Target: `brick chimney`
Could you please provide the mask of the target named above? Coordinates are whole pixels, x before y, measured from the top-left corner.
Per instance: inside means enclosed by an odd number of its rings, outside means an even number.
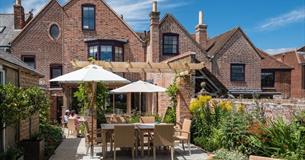
[[[160,43],[159,34],[160,12],[158,12],[157,6],[157,2],[153,0],[152,11],[150,14],[150,40],[147,55],[147,61],[150,62],[159,62],[160,52],[160,48],[159,48]]]
[[[15,29],[22,29],[25,25],[25,16],[24,9],[21,4],[21,0],[16,0],[14,7],[14,23]]]
[[[205,24],[204,23],[204,19],[203,21],[204,16],[202,11],[200,11],[199,14],[199,22],[197,26],[196,27],[196,40],[202,47],[206,49],[207,45],[208,37],[207,29],[207,25]]]

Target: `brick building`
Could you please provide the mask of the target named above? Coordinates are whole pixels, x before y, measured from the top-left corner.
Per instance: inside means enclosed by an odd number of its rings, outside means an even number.
[[[63,90],[59,84],[55,83],[49,83],[49,80],[65,73],[71,72],[73,68],[71,64],[71,60],[80,60],[85,61],[92,57],[97,60],[112,61],[151,62],[171,62],[182,59],[191,62],[204,62],[206,66],[205,70],[194,73],[190,80],[194,89],[191,96],[194,96],[201,89],[199,83],[205,81],[209,83],[208,90],[214,91],[216,94],[228,89],[230,93],[237,95],[243,94],[248,95],[255,93],[262,93],[261,80],[261,62],[263,58],[259,51],[251,42],[241,28],[235,28],[218,36],[210,38],[208,36],[207,26],[203,20],[203,13],[200,11],[198,25],[194,26],[195,34],[189,33],[177,19],[172,14],[166,14],[161,20],[156,1],[150,14],[150,30],[147,32],[137,33],[130,28],[125,21],[102,0],[71,0],[62,6],[55,0],[50,0],[32,20],[30,13],[27,20],[20,0],[16,0],[14,7],[14,16],[15,30],[20,31],[13,36],[13,38],[8,45],[12,53],[20,58],[25,62],[35,68],[45,76],[40,81],[40,85],[46,87],[50,92],[53,100],[52,111],[52,118],[56,119],[61,112],[61,107],[64,101],[69,101],[68,105],[73,107],[73,89],[63,88],[70,99],[63,99]],[[167,87],[173,80],[174,74],[168,75],[160,74],[162,75],[120,73],[130,80],[135,80],[139,79],[150,80],[162,86]],[[137,96],[133,96],[135,103]]]
[[[25,87],[38,86],[40,78],[43,78],[43,74],[39,73],[20,60],[20,59],[13,55],[0,50],[0,84],[6,84],[10,83],[16,86],[21,87]],[[8,126],[3,130],[0,131],[1,138],[0,139],[0,152],[15,145],[19,141],[30,138],[29,131],[30,129],[33,134],[38,133],[39,129],[39,118],[38,114],[32,115],[32,121],[31,130],[29,127],[29,119],[21,120],[19,124]]]
[[[274,59],[275,58],[279,61],[288,65],[294,68],[291,73],[291,82],[292,80],[291,87],[291,97],[300,98],[304,98],[305,96],[305,46],[304,46],[299,49],[294,50],[278,54],[274,55]]]

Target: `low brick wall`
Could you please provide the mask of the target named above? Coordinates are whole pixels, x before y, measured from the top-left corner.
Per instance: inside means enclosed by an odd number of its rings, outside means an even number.
[[[284,118],[286,120],[291,120],[295,114],[305,110],[305,99],[261,99],[257,100],[245,99],[215,99],[218,100],[229,100],[233,102],[235,104],[243,104],[247,107],[246,108],[247,111],[251,111],[258,107],[262,107],[265,113],[265,117],[270,120],[273,120],[280,117]]]

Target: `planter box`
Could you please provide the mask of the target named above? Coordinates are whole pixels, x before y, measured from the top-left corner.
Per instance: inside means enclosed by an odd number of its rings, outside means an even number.
[[[44,148],[45,148],[44,144],[44,140],[42,139],[40,140],[25,140],[22,142],[23,146],[24,156],[24,160],[44,160]]]

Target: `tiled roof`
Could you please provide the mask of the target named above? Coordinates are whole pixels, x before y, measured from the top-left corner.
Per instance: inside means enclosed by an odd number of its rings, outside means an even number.
[[[282,56],[286,55],[295,56],[295,57],[297,60],[299,64],[305,63],[305,54],[301,52],[299,52],[295,50],[290,50],[292,51],[288,51],[274,55],[274,57],[279,58]]]
[[[3,31],[3,32],[0,33],[0,48],[1,46],[4,47],[9,46],[9,43],[22,31],[20,30],[15,30],[14,27],[14,15],[12,14],[0,14],[0,27],[5,27]]]
[[[305,52],[305,46],[302,47],[297,50],[299,52]]]
[[[264,69],[292,69],[294,68],[277,60],[273,57],[271,56],[267,53],[261,50],[259,50],[260,54],[263,58],[261,62],[261,68]]]
[[[43,74],[42,74],[38,72],[34,69],[32,68],[22,61],[17,57],[15,55],[5,52],[1,50],[0,51],[0,59],[1,59],[10,63],[21,67],[41,77],[43,77]]]
[[[222,34],[212,38],[208,40],[207,50],[207,54],[212,57],[216,54],[218,53],[218,52],[226,43],[234,34],[238,29],[239,28],[234,28]]]

